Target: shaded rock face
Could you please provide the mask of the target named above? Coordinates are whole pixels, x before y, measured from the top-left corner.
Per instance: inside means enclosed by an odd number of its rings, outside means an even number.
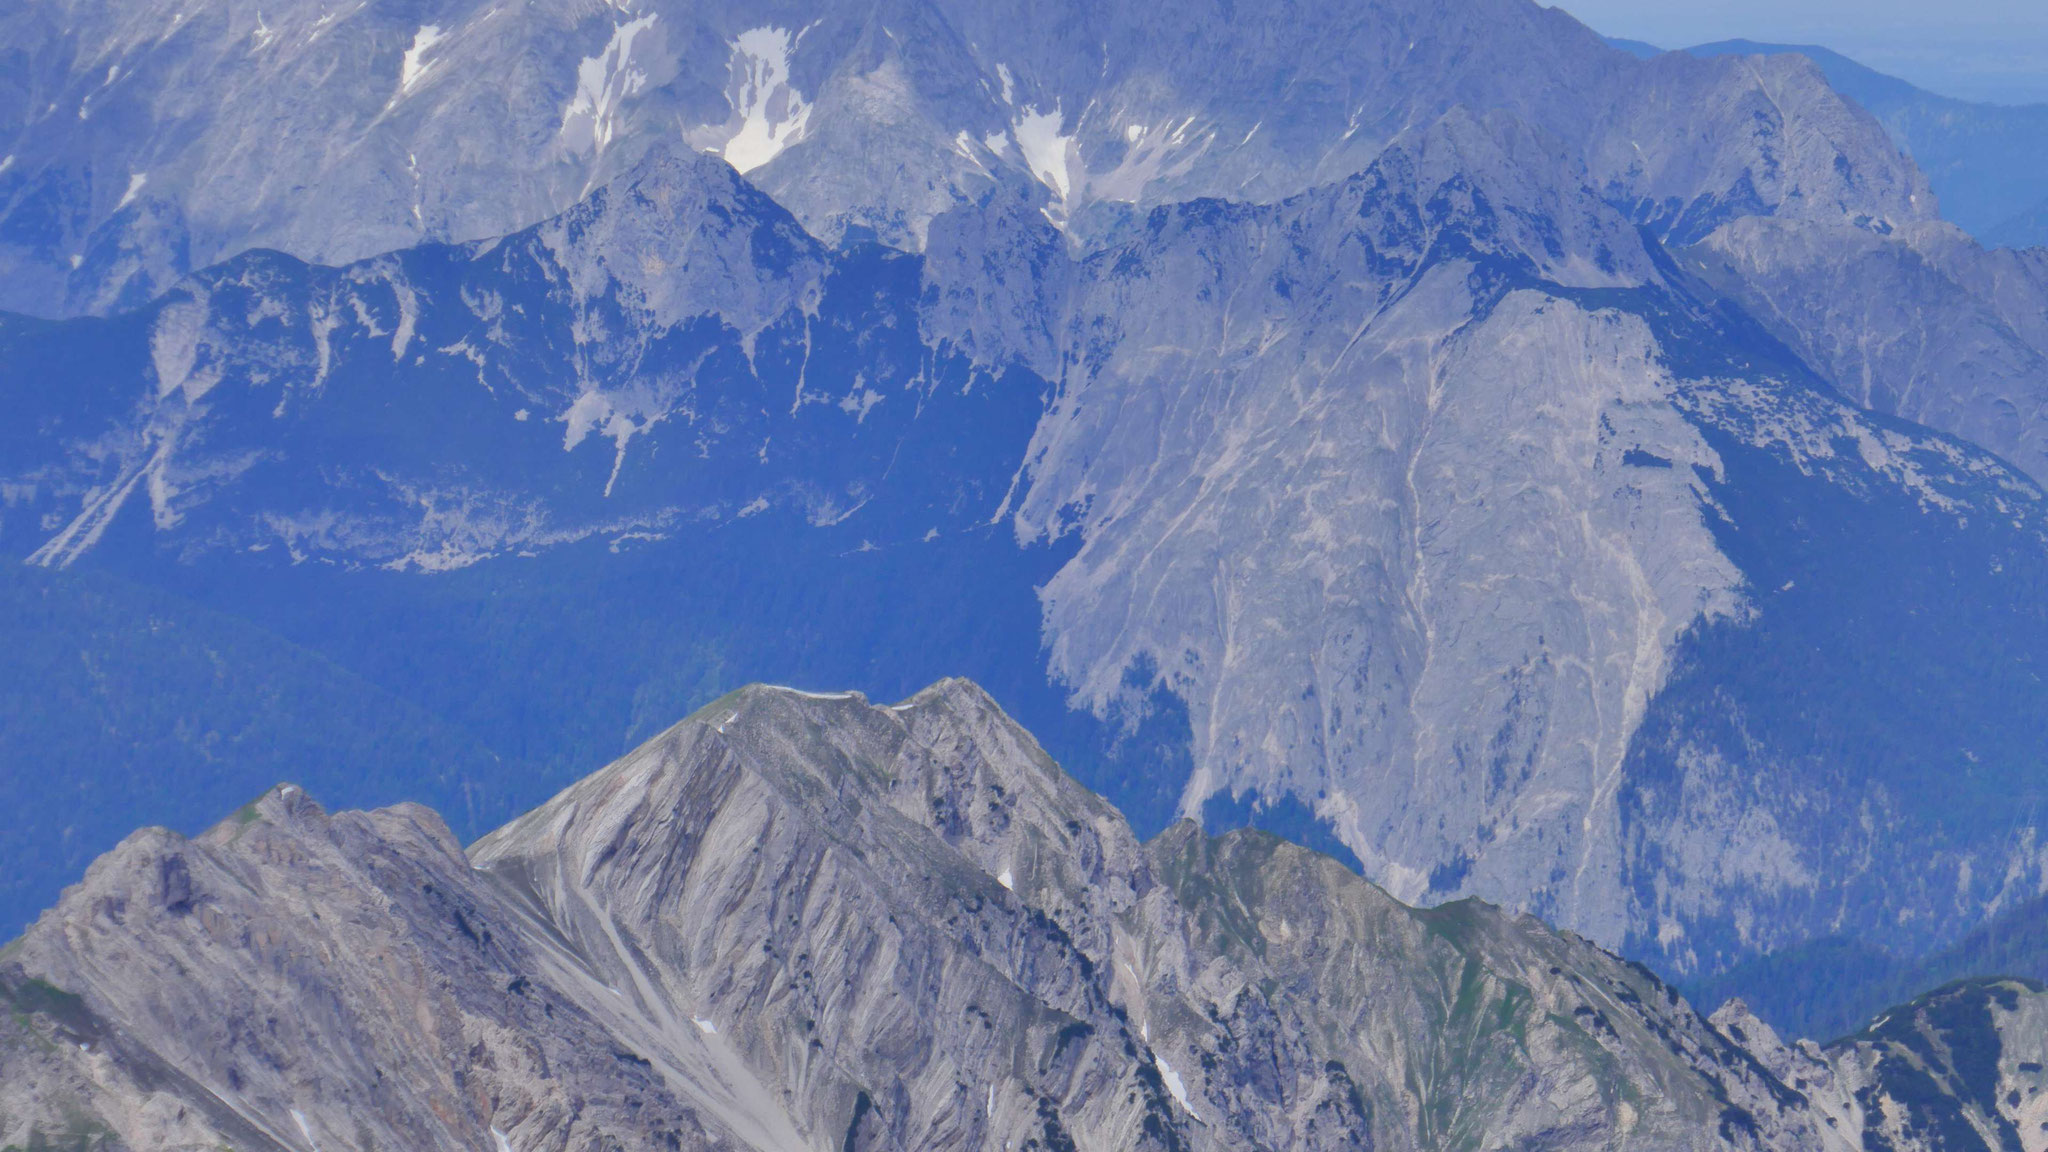
[[[1787,1047],[1733,1007],[1709,1023],[1654,977],[1574,937],[1472,900],[1425,911],[1404,906],[1335,862],[1255,831],[1210,839],[1186,823],[1143,845],[1111,808],[1067,777],[972,684],[950,680],[898,705],[756,687],[729,696],[463,852],[431,813],[414,806],[333,815],[284,785],[195,840],[144,830],[105,858],[0,959],[10,1013],[0,1037],[0,1138],[16,1143],[81,1134],[111,1148],[454,1148],[1619,1148],[1942,1148],[1925,1115],[2010,1126],[2018,1082],[2040,1074],[2023,1031],[2040,993],[1996,984],[1953,1011],[1938,997],[1903,1024],[1831,1048]],[[1947,1046],[1929,1092],[1903,1086],[1904,1059],[1931,1034]]]
[[[1768,1071],[1804,1094],[1833,1131],[1861,1133],[1865,1148],[2036,1149],[2048,1145],[2048,1084],[2043,1077],[2042,1012],[2048,1009],[2042,986],[2033,981],[1992,978],[1953,983],[1883,1013],[1861,1031],[1823,1047],[1808,1039],[1787,1043],[1738,1000],[1726,1004],[1711,1017],[1715,1027],[1746,1047]]]
[[[2044,405],[2048,405],[2048,256],[2042,249],[1986,251],[1947,224],[1922,223],[1878,233],[1749,218],[1714,231],[1693,252],[1705,277],[1729,291],[1842,392],[1862,405],[1949,432],[1995,451],[2040,482],[2048,475],[2048,439],[2043,436]]]
[[[419,6],[152,2],[118,7],[52,0],[13,7],[0,25],[11,77],[0,108],[13,149],[0,163],[0,307],[45,315],[102,313],[143,303],[186,272],[256,247],[335,264],[418,243],[501,236],[552,215],[672,141],[723,156],[830,239],[855,226],[918,249],[933,218],[999,184],[1031,189],[1051,216],[1086,234],[1139,207],[1213,195],[1270,201],[1358,171],[1404,131],[1459,107],[1505,110],[1590,157],[1599,187],[1665,233],[1694,238],[1727,217],[1762,211],[1828,219],[1931,219],[1932,199],[1874,122],[1839,98],[1803,59],[1635,61],[1555,10],[1508,0],[1450,11],[1409,0],[1298,4],[1253,29],[1230,4],[971,4],[945,0],[832,0],[768,6],[669,2],[497,6],[473,0]]]
[[[508,238],[469,246],[427,246],[333,270],[258,252],[192,278],[119,326],[105,393],[94,400],[50,394],[20,375],[32,431],[12,447],[19,464],[56,439],[62,455],[27,471],[0,531],[53,527],[31,560],[62,568],[92,549],[119,516],[147,508],[150,522],[192,555],[279,550],[292,558],[431,573],[595,539],[618,545],[772,512],[815,526],[835,524],[874,501],[929,531],[994,506],[1011,476],[1000,457],[963,463],[949,457],[979,439],[1022,440],[1042,401],[1028,378],[976,388],[966,361],[927,349],[917,334],[918,262],[897,252],[830,253],[719,160],[686,154],[655,156],[569,212]],[[69,354],[34,325],[19,329],[27,357]],[[102,406],[108,423],[87,431],[88,411]]]

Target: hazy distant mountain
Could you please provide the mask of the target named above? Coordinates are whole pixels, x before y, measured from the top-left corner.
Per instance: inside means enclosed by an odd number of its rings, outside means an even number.
[[[494,5],[478,0],[416,5],[153,0],[111,7],[88,0],[35,0],[0,13],[7,84],[1,87],[0,306],[46,316],[138,306],[187,272],[256,246],[324,262],[347,262],[423,241],[504,235],[562,211],[658,145],[717,152],[829,241],[856,224],[901,247],[918,248],[933,217],[998,185],[1028,186],[1073,230],[1108,228],[1133,209],[1207,196],[1266,202],[1357,173],[1394,139],[1459,107],[1507,112],[1583,156],[1595,182],[1663,228],[1697,235],[1734,212],[1915,218],[1916,176],[1878,154],[1812,69],[1793,60],[1766,70],[1676,56],[1643,63],[1609,47],[1563,13],[1518,0],[1483,0],[1451,10],[1423,3],[1299,4],[1255,20],[1227,3],[1191,0],[1168,15],[1138,0],[1056,6],[928,0],[811,0],[767,6],[676,3]],[[1793,109],[1816,146],[1785,148],[1783,110]]]
[[[950,680],[884,709],[857,697],[755,687],[730,695],[464,851],[433,812],[414,806],[330,815],[293,785],[279,786],[191,841],[158,828],[133,834],[0,958],[0,1138],[21,1147],[250,1148],[1440,1149],[1449,1147],[1922,1150],[2017,1146],[2042,1109],[2048,993],[2010,981],[1945,991],[1831,1047],[1785,1044],[1737,1005],[1705,1020],[1650,974],[1582,941],[1475,901],[1414,910],[1327,859],[1257,832],[1208,839],[1187,822],[1142,845],[1114,810],[1070,779],[972,684]]]
[[[1693,985],[1688,991],[1701,1003],[1714,1004],[1737,994],[1747,999],[1751,1008],[1782,1031],[1797,1035],[1844,1036],[1859,1031],[1915,992],[1990,973],[2048,983],[2048,898],[2034,897],[1977,926],[1957,942],[1927,956],[1898,955],[1872,942],[1829,936],[1740,964],[1727,972]]]
[[[1973,102],[1936,95],[1819,46],[1772,44],[1739,39],[1694,46],[1685,51],[1700,57],[1797,54],[1814,61],[1834,88],[1874,114],[1899,146],[1915,158],[1940,201],[1943,216],[1988,245],[2017,248],[2048,245],[2048,105],[2002,105]],[[1642,42],[1610,39],[1609,43],[1646,59],[1663,51]]]

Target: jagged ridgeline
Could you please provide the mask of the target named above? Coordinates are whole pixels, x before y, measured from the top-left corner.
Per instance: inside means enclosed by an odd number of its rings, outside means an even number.
[[[1472,899],[1426,910],[1405,906],[1334,860],[1254,830],[1211,838],[1187,821],[1142,844],[1113,807],[1078,784],[971,682],[949,679],[895,705],[757,686],[732,693],[465,850],[437,815],[417,805],[330,814],[294,785],[278,786],[194,839],[156,828],[132,834],[0,957],[0,1144],[110,1149],[1101,1149],[1943,1149],[2020,1147],[2048,1110],[2048,992],[2009,981],[1947,989],[1834,1046],[1788,1045],[1739,1008],[1705,1019],[1650,973],[1576,937]]]
[[[681,2],[337,9],[42,0],[0,12],[24,84],[0,88],[0,118],[21,128],[1,171],[0,335],[0,547],[28,568],[0,579],[7,777],[0,845],[0,923],[21,923],[130,828],[164,822],[186,833],[278,777],[346,806],[426,801],[467,839],[745,681],[840,684],[896,699],[943,675],[971,674],[1146,836],[1185,816],[1287,829],[1415,906],[1478,896],[1568,929],[1696,987],[1829,938],[1921,968],[2043,891],[2048,865],[2038,829],[2048,650],[2048,256],[1983,250],[1941,218],[1927,181],[1873,119],[1799,56],[1632,59],[1556,11],[1520,1],[1311,0],[1249,32],[1247,5],[817,1],[775,10]]]

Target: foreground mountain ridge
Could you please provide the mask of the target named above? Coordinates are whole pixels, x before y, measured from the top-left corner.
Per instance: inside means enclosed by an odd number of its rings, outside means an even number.
[[[723,699],[467,850],[419,806],[330,815],[294,786],[280,786],[194,841],[157,829],[134,834],[0,957],[0,982],[13,1010],[0,1036],[0,1141],[113,1148],[833,1148],[2037,1148],[2048,993],[2012,982],[1969,985],[1893,1013],[1863,1036],[1828,1047],[1784,1044],[1736,1005],[1706,1021],[1654,977],[1577,938],[1471,900],[1427,911],[1403,906],[1334,861],[1254,831],[1209,838],[1187,823],[1142,846],[1114,810],[1068,777],[975,686],[950,680],[888,708],[843,695],[754,686]]]

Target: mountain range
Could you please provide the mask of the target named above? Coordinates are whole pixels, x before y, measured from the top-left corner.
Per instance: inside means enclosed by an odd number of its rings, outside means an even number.
[[[1736,1004],[1704,1019],[1657,978],[1579,939],[1473,900],[1422,910],[1404,906],[1335,861],[1251,830],[1212,839],[1184,821],[1142,845],[1114,809],[1069,778],[979,690],[956,679],[884,708],[855,696],[753,687],[731,694],[464,851],[435,813],[415,805],[331,815],[293,785],[277,787],[193,840],[156,828],[129,836],[0,958],[0,1138],[25,1148],[1147,1148],[1997,1148],[2030,1146],[2043,1111],[2043,989],[2011,980],[1957,986],[1898,1009],[1858,1036],[1829,1046],[1786,1043]]]
[[[1031,188],[1054,216],[1085,234],[1112,228],[1133,209],[1212,196],[1267,202],[1351,176],[1399,137],[1459,107],[1505,112],[1582,160],[1595,187],[1691,239],[1730,215],[1759,209],[1812,218],[1932,216],[1924,187],[1810,65],[1790,58],[1757,67],[1672,56],[1637,63],[1561,13],[1518,0],[1486,0],[1453,12],[1417,4],[1297,4],[1265,21],[1255,39],[1230,3],[1198,2],[1164,19],[1154,5],[1037,6],[835,0],[772,7],[661,3],[494,6],[474,0],[432,4],[255,4],[50,0],[12,8],[0,30],[11,47],[0,121],[15,126],[0,177],[7,308],[46,316],[140,305],[187,273],[254,246],[325,263],[346,263],[421,241],[501,236],[564,210],[652,148],[681,145],[718,153],[828,242],[859,226],[900,247],[920,248],[934,216],[999,184]],[[1669,120],[1683,117],[1708,141],[1671,136]]]
[[[169,823],[188,833],[280,777],[348,806],[420,800],[448,816],[306,817],[350,859],[384,841],[540,961],[572,891],[487,895],[453,850],[739,685],[762,677],[903,698],[942,676],[973,676],[1127,821],[1125,862],[1185,851],[1199,873],[1272,841],[1197,836],[1255,824],[1349,861],[1366,879],[1315,881],[1404,924],[1479,914],[1653,998],[1601,948],[1817,1030],[1768,993],[1799,958],[1846,947],[1928,964],[2048,892],[2048,849],[2037,833],[2048,623],[2048,265],[2041,249],[1988,249],[1947,218],[1924,137],[1819,61],[1781,52],[1634,55],[1533,3],[1301,2],[1258,14],[1216,2],[1004,5],[838,0],[773,5],[35,2],[1,14],[0,385],[0,549],[26,562],[0,582],[14,664],[0,734],[17,821],[0,832],[0,914],[24,922],[134,826]],[[1666,998],[1629,1043],[1679,1111],[1650,1118],[1619,1087],[1596,1108],[1448,1105],[1392,1071],[1356,1099],[1425,1147],[1604,1131],[1691,1132],[1714,1099],[1762,1146],[1803,1146],[1822,1071],[1851,1098],[1889,1074],[1882,1037],[1811,1050],[1737,1038]],[[1185,1116],[1243,1112],[1230,1140],[1307,1139],[1314,1107],[1348,1108],[1327,1042],[1303,1043],[1283,1107],[1172,1101],[1156,1139],[1204,1142]],[[658,1108],[676,1139],[782,1146],[674,1084],[666,1031],[589,1089]],[[940,1080],[882,1091],[869,1068],[786,1107],[799,1144],[885,1122],[940,1125]],[[1022,1079],[1083,1145],[1134,1140],[1102,1111],[1148,1064],[1086,1037],[1070,1080]],[[344,1120],[277,1089],[247,1109],[209,1083],[189,1139],[347,1141]],[[1912,1010],[1931,1021],[2035,1011],[2025,985],[1981,984]],[[141,1025],[42,952],[34,973],[135,1037]],[[483,1138],[421,1100],[420,1129],[371,1133],[386,1146]],[[1975,1071],[1971,1132],[2027,1122]],[[1925,989],[1877,981],[1834,1026]],[[548,964],[606,964],[585,922]],[[557,983],[594,1037],[636,1034]],[[1101,1005],[1043,999],[1107,1038]],[[1746,1092],[1707,1067],[1731,1036]],[[1835,1123],[1887,1132],[1866,1100]],[[297,819],[276,795],[253,826]]]

